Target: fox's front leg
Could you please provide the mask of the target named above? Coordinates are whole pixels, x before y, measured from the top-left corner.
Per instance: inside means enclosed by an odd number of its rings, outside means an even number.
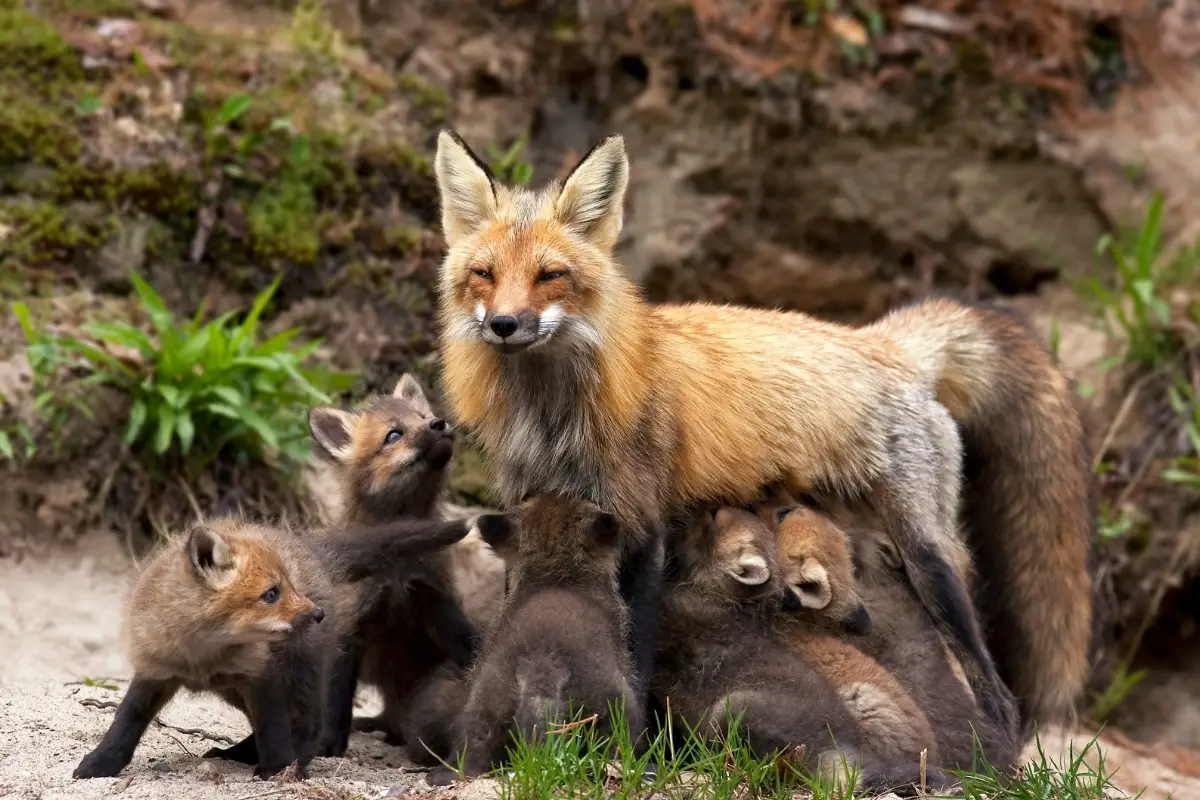
[[[278,773],[297,760],[292,738],[289,701],[287,684],[275,674],[258,679],[249,689],[246,696],[247,705],[259,758],[253,774],[263,778],[268,778]]]
[[[654,666],[654,658],[657,647],[661,608],[665,533],[656,522],[647,522],[645,542],[637,549],[627,549],[622,558],[619,579],[620,593],[629,610],[630,618],[629,644],[636,682],[635,703],[645,706]]]
[[[72,774],[76,778],[116,777],[128,765],[148,725],[178,690],[179,684],[173,681],[152,681],[135,675],[116,712],[115,718],[98,746],[84,757]]]
[[[346,637],[333,660],[326,696],[325,720],[320,751],[322,755],[330,757],[341,757],[345,755],[351,730],[353,726],[353,702],[358,683],[358,678],[362,657],[362,642],[356,637]]]
[[[290,654],[288,668],[288,678],[290,701],[291,738],[296,759],[298,777],[307,778],[307,770],[310,762],[317,755],[323,738],[329,671],[329,661],[322,662],[323,654],[315,653],[310,649],[298,649]]]

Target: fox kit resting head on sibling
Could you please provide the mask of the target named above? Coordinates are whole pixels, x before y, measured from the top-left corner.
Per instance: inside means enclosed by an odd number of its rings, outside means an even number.
[[[335,645],[336,625],[332,586],[319,557],[290,532],[232,517],[219,517],[198,523],[163,547],[146,565],[134,587],[129,606],[128,633],[134,677],[101,744],[84,758],[73,774],[78,778],[115,776],[128,764],[148,724],[180,688],[215,692],[249,717],[259,743],[256,773],[268,777],[296,760],[302,777],[316,750],[322,717],[325,682]]]
[[[465,749],[465,775],[474,778],[502,759],[512,731],[521,729],[528,740],[543,737],[547,723],[570,723],[569,713],[595,714],[602,734],[611,726],[610,707],[622,708],[635,740],[645,727],[626,641],[627,614],[618,592],[617,577],[622,530],[618,520],[591,504],[549,494],[532,498],[507,514],[485,514],[476,521],[483,539],[501,555],[509,569],[509,594],[499,618],[488,634],[470,679],[470,693],[459,720],[460,749]],[[447,770],[437,770],[429,779],[441,783],[453,777]]]
[[[463,611],[463,594],[493,594],[497,606],[503,594],[503,571],[470,569],[478,560],[498,561],[480,548],[466,550],[462,542],[413,560],[402,574],[379,573],[373,580],[338,587],[343,619],[343,650],[335,667],[324,753],[336,757],[345,754],[351,727],[364,731],[382,730],[392,744],[406,744],[409,756],[418,763],[428,764],[433,755],[448,755],[452,710],[442,702],[466,691],[460,678],[473,659],[477,628]],[[440,510],[454,443],[454,431],[434,411],[419,383],[405,372],[390,395],[375,395],[351,410],[320,406],[311,410],[308,422],[317,453],[331,463],[342,490],[342,518],[329,530],[353,535],[356,531],[396,526],[395,536],[412,535],[407,531],[465,524],[441,519]],[[385,707],[379,717],[352,719],[352,704],[359,676],[382,693]],[[489,580],[486,585],[476,577],[463,586],[459,578],[477,573]]]
[[[622,569],[650,574],[639,548],[673,512],[718,499],[737,505],[753,503],[762,486],[780,482],[795,493],[821,489],[866,499],[877,509],[920,599],[962,662],[986,711],[999,725],[1017,724],[1016,702],[1003,677],[1016,689],[1027,727],[1035,716],[1045,723],[1069,714],[1086,678],[1092,628],[1090,471],[1082,422],[1071,387],[1038,334],[1008,312],[941,299],[923,300],[861,328],[839,325],[796,312],[704,304],[650,304],[612,255],[621,230],[629,166],[622,137],[606,136],[564,179],[537,190],[503,186],[462,140],[448,130],[440,135],[435,163],[448,250],[438,277],[443,385],[455,421],[474,432],[495,469],[497,494],[509,506],[527,495],[560,490],[618,515],[635,537]],[[629,578],[623,585],[645,587],[644,596],[627,592],[635,629],[652,626],[658,614],[653,580]],[[968,583],[972,551],[991,572],[973,600]],[[962,507],[970,550],[958,534]]]

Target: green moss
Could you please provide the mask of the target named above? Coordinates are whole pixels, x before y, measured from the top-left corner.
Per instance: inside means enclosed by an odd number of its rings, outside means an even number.
[[[0,162],[18,163],[28,161],[54,166],[76,162],[82,153],[82,141],[68,110],[64,112],[57,100],[36,94],[20,83],[7,80],[0,74]]]
[[[58,204],[35,201],[0,200],[0,224],[9,228],[7,254],[4,263],[6,267],[33,267],[71,260],[79,248],[94,248],[102,242],[109,226],[102,219],[82,219],[74,217]]]
[[[14,7],[0,7],[0,53],[4,54],[1,72],[29,78],[38,75],[51,75],[60,78],[81,78],[81,69],[76,54],[55,29],[41,19]]]
[[[421,106],[430,111],[443,111],[449,106],[449,96],[443,89],[431,85],[417,76],[409,73],[401,73],[398,77],[399,86],[418,102]]]
[[[312,264],[319,254],[323,219],[309,185],[299,180],[287,179],[266,188],[247,207],[251,248],[255,256],[265,259],[286,259],[298,264]]]

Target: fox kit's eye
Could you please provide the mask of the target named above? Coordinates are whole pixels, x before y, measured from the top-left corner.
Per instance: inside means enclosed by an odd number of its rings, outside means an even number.
[[[483,279],[491,279],[491,274],[489,270],[480,268],[472,268],[471,270],[472,274]]]
[[[268,604],[274,604],[279,600],[280,594],[278,587],[272,586],[261,595],[261,599]]]
[[[555,280],[564,276],[566,272],[560,271],[543,271],[538,277],[538,282],[547,282]]]
[[[385,445],[392,445],[399,441],[403,437],[403,432],[399,430],[393,429],[386,434],[384,442]]]

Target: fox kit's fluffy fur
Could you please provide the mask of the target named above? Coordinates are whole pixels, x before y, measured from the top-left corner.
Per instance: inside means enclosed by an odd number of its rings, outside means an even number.
[[[618,519],[593,505],[554,495],[543,495],[529,499],[513,512],[479,516],[477,523],[482,538],[501,555],[509,569],[509,591],[504,608],[488,636],[471,675],[469,697],[459,720],[461,748],[465,748],[464,774],[477,777],[502,758],[514,727],[533,740],[544,735],[547,722],[570,722],[569,713],[597,714],[600,731],[608,729],[610,708],[622,708],[634,737],[644,729],[644,718],[626,640],[627,613],[619,595],[618,570],[622,531]],[[441,782],[450,777],[441,770],[430,778]]]
[[[834,524],[821,524],[814,511],[797,504],[774,509],[768,520],[760,518],[759,523],[777,526],[779,572],[784,583],[782,607],[792,613],[781,615],[779,628],[791,644],[833,684],[839,696],[858,723],[869,745],[883,757],[898,760],[925,751],[929,764],[939,764],[935,735],[928,718],[898,680],[876,661],[845,639],[869,635],[873,618],[861,600],[855,584],[850,546],[845,534]]]
[[[653,690],[655,698],[699,733],[718,738],[725,736],[728,719],[742,713],[741,730],[752,751],[759,757],[803,746],[808,765],[825,774],[839,774],[843,760],[862,762],[865,787],[877,791],[905,789],[919,780],[919,751],[890,753],[875,747],[826,676],[798,656],[778,630],[780,582],[774,533],[750,512],[726,507],[696,510],[685,526],[676,529],[669,553],[661,642]],[[926,776],[930,784],[945,785],[949,781],[935,769]]]
[[[402,537],[390,530],[371,530],[355,536],[334,536],[315,544],[297,534],[230,515],[199,522],[167,544],[146,564],[130,596],[128,630],[134,677],[110,728],[98,746],[84,758],[73,774],[78,778],[115,776],[128,764],[148,724],[180,688],[214,692],[248,716],[254,732],[239,744],[205,753],[257,765],[254,773],[268,777],[294,762],[301,778],[318,750],[330,669],[336,656],[339,623],[333,585],[365,579],[378,572],[403,571],[411,557],[449,545],[466,535],[466,523],[442,530],[415,530]]]
[[[115,777],[129,762],[148,724],[180,688],[214,692],[248,715],[261,751],[255,773],[268,777],[296,761],[301,775],[316,752],[322,717],[325,680],[336,644],[331,582],[318,556],[289,532],[225,516],[197,524],[170,542],[146,565],[133,590],[129,608],[128,631],[134,677],[102,742],[75,768],[75,778]]]
[[[338,587],[344,649],[333,675],[325,753],[336,756],[344,754],[351,725],[353,699],[358,679],[379,687],[385,704],[380,717],[358,719],[353,725],[360,730],[383,730],[394,744],[405,742],[410,759],[428,764],[434,755],[445,756],[451,744],[449,722],[457,705],[450,699],[465,692],[461,679],[473,659],[478,629],[465,615],[455,581],[456,557],[452,550],[466,543],[461,541],[451,548],[414,560],[404,574],[381,574],[372,580]],[[440,520],[439,509],[453,448],[453,432],[445,421],[435,416],[422,388],[407,372],[399,379],[392,394],[372,397],[354,410],[316,407],[309,414],[310,430],[319,453],[331,462],[342,489],[343,517],[329,532],[349,533],[400,520],[433,528],[457,523]],[[503,573],[495,573],[496,586],[478,586],[481,591],[503,592]]]
[[[851,540],[843,527],[821,510],[803,505],[781,508],[778,535],[780,567],[794,619],[784,628],[800,639],[804,648],[814,639],[826,643],[842,638],[842,644],[882,671],[889,684],[869,675],[859,678],[879,687],[908,721],[902,726],[880,725],[880,735],[918,733],[923,741],[930,730],[937,742],[929,751],[929,761],[950,769],[972,769],[975,735],[990,765],[1003,772],[1014,764],[1020,744],[1016,730],[1002,728],[983,716],[958,663],[926,615],[905,578],[903,566],[889,538],[878,530],[863,526]],[[849,631],[836,615],[827,614],[820,604],[828,598],[834,598],[825,608],[834,608],[838,598],[864,603],[871,615],[869,629]],[[849,521],[857,518],[835,503],[832,510]],[[870,702],[872,693],[863,693],[860,699]],[[814,635],[814,628],[825,631],[826,636]],[[849,548],[853,548],[853,573]],[[829,553],[839,554],[831,562]]]
[[[611,254],[620,232],[629,168],[622,137],[608,136],[565,179],[537,191],[503,186],[456,135],[446,130],[439,138],[435,167],[442,197],[442,223],[449,249],[439,273],[443,383],[456,420],[476,434],[496,467],[501,497],[511,502],[529,493],[558,490],[589,499],[633,525],[695,502],[750,503],[764,486],[779,480],[798,492],[813,488],[866,496],[879,511],[924,604],[960,654],[993,717],[1016,716],[996,674],[965,585],[969,559],[956,531],[964,431],[969,456],[967,507],[970,543],[987,571],[979,597],[1005,671],[1027,711],[1045,721],[1069,711],[1087,673],[1092,601],[1087,561],[1091,538],[1084,436],[1067,381],[1028,329],[1002,313],[937,299],[899,310],[862,329],[828,323],[800,313],[702,304],[650,305]],[[641,598],[632,604],[636,629],[657,612]]]

